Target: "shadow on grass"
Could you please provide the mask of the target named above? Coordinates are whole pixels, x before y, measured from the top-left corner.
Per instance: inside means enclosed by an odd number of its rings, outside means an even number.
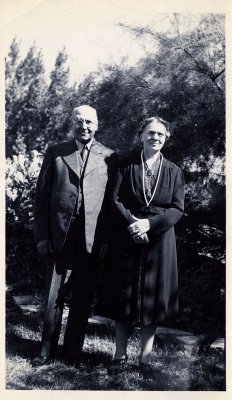
[[[40,342],[31,339],[27,339],[20,337],[16,334],[15,333],[11,333],[6,335],[6,351],[8,355],[15,356],[19,356],[23,358],[28,358],[30,359],[39,354],[40,348]]]
[[[41,345],[40,344],[40,340],[29,339],[18,336],[16,332],[7,333],[6,338],[6,354],[13,356],[19,356],[23,358],[32,359],[39,354]],[[96,366],[102,364],[107,366],[111,359],[111,355],[106,354],[99,351],[93,351],[94,352],[89,352],[83,351],[81,357],[81,363],[87,366]],[[57,360],[60,361],[62,360],[62,346],[59,344],[57,354]],[[96,328],[88,329],[87,335],[90,332],[95,333],[100,341],[101,335]]]
[[[40,389],[53,390],[90,390],[127,391],[194,391],[225,390],[224,375],[224,352],[213,352],[209,355],[199,355],[188,348],[168,342],[168,338],[161,342],[157,341],[154,347],[153,356],[154,373],[152,377],[145,377],[138,368],[139,336],[136,332],[129,341],[128,352],[129,357],[128,368],[126,372],[116,377],[107,376],[107,367],[111,359],[113,351],[114,334],[111,326],[88,324],[86,339],[81,363],[77,369],[64,364],[61,359],[62,346],[58,346],[58,360],[42,367],[32,368],[30,361],[40,350],[40,337],[42,322],[42,313],[35,313],[23,314],[20,309],[11,305],[7,313],[7,332],[6,336],[7,370],[6,375],[7,389],[26,390]],[[66,320],[64,320],[61,337],[63,337]]]
[[[224,353],[222,349],[212,349],[207,355],[200,355],[196,360],[192,362],[190,371],[191,377],[189,384],[189,391],[226,391],[225,372],[225,357]]]
[[[32,368],[30,361],[33,356],[38,354],[40,349],[40,341],[26,336],[30,330],[41,328],[41,321],[33,315],[17,319],[13,314],[13,321],[7,325],[9,328],[6,339],[7,355],[7,389],[22,390],[44,389],[51,390],[101,390],[118,391],[122,390],[126,391],[135,390],[167,390],[163,387],[168,376],[158,371],[154,380],[144,379],[143,375],[139,372],[138,367],[130,361],[128,367],[128,371],[117,377],[110,377],[107,373],[107,368],[112,356],[109,351],[109,345],[112,341],[112,330],[108,327],[97,325],[88,325],[87,335],[88,339],[87,350],[83,352],[80,366],[76,369],[66,365],[58,358],[58,360],[42,367],[36,368]],[[97,349],[94,345],[95,340],[102,351]],[[63,347],[59,346],[58,357]]]

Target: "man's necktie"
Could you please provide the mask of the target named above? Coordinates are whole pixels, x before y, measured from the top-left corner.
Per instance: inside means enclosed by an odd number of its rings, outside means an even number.
[[[88,152],[88,148],[87,150],[86,146],[83,146],[83,147],[80,154],[83,162],[84,163],[86,159]]]

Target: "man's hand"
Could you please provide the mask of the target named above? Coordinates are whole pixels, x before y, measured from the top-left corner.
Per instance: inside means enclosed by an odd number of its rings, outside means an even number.
[[[54,252],[52,251],[51,242],[50,240],[44,240],[39,242],[38,241],[37,248],[37,249],[40,255],[46,255],[50,253],[50,252]]]
[[[106,254],[108,249],[108,245],[107,243],[103,243],[100,248],[99,252],[98,256],[99,254],[99,258],[101,258],[101,259],[105,257]]]
[[[137,238],[142,235],[149,231],[150,227],[150,223],[148,219],[138,219],[138,220],[129,225],[127,229],[128,229],[129,233],[133,236],[134,239],[134,235]]]
[[[143,234],[137,237],[136,236],[132,236],[134,241],[136,244],[140,244],[142,245],[147,244],[149,243],[149,239],[146,233],[144,234]]]

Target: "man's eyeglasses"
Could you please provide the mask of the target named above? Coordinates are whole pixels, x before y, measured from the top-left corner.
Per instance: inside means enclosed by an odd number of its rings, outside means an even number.
[[[93,121],[80,118],[74,118],[73,121],[75,125],[84,125],[84,124],[89,127],[90,127],[96,123],[97,121],[98,120]]]

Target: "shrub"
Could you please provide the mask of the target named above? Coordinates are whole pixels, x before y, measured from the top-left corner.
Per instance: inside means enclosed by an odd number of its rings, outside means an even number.
[[[33,208],[36,182],[42,164],[41,154],[34,150],[29,155],[23,154],[17,155],[19,156],[13,155],[13,159],[7,158],[6,163],[6,217],[7,223],[19,226],[28,229],[32,229],[33,221]]]
[[[7,267],[6,274],[6,281],[8,285],[12,285],[13,289],[17,291],[24,291],[27,287],[27,293],[31,289],[42,287],[44,283],[44,269],[42,259],[39,257],[35,248],[32,229],[33,225],[33,212],[36,182],[41,165],[42,159],[41,154],[36,151],[32,151],[29,155],[21,154],[17,156],[15,154],[11,159],[7,157],[6,164],[6,235],[7,239],[6,252],[6,263]]]

